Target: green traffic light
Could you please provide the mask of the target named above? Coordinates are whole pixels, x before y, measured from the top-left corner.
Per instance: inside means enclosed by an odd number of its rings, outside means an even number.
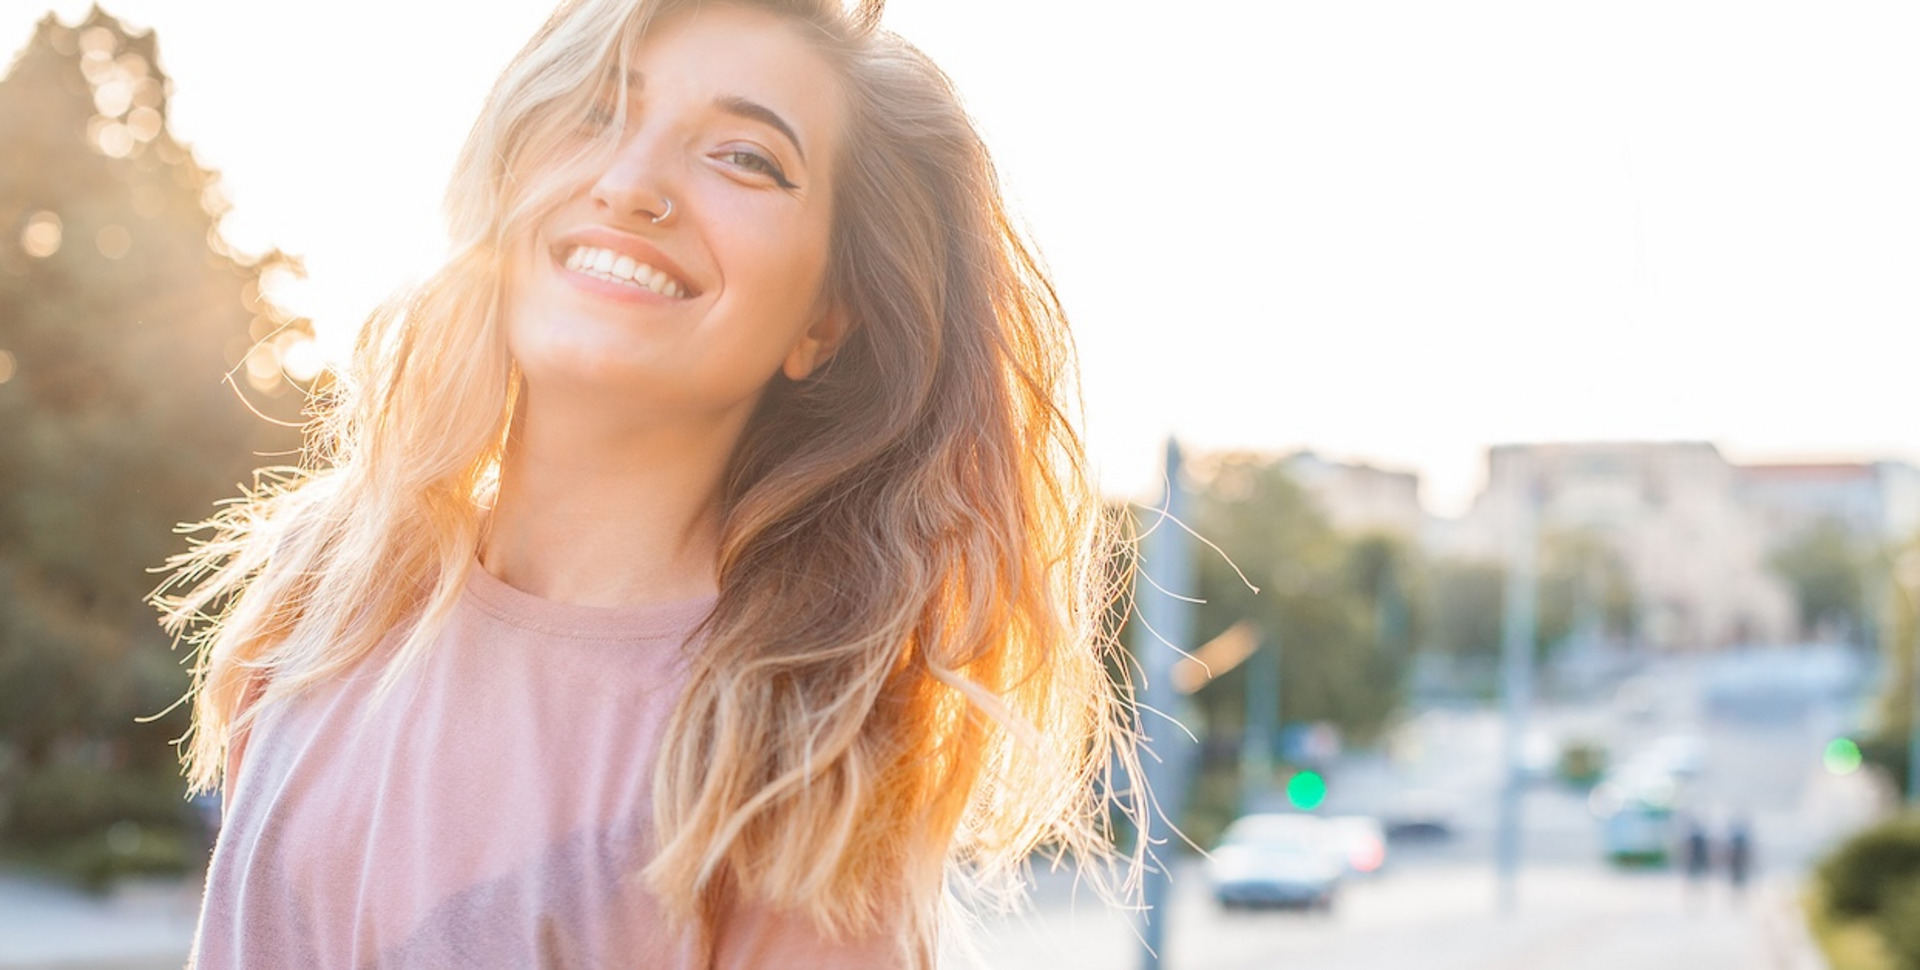
[[[1291,806],[1299,811],[1311,811],[1318,808],[1325,800],[1327,788],[1324,778],[1315,771],[1302,771],[1293,775],[1289,780],[1286,787],[1286,795]]]
[[[1848,775],[1857,770],[1863,761],[1859,746],[1852,740],[1845,738],[1838,738],[1829,742],[1824,751],[1822,760],[1826,770],[1835,775]]]

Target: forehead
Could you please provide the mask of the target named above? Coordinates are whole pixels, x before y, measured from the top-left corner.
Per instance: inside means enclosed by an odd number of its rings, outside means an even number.
[[[746,103],[766,108],[791,126],[811,159],[818,144],[822,155],[843,127],[843,102],[838,74],[823,53],[806,37],[807,24],[771,12],[734,4],[704,4],[667,14],[649,26],[631,60],[626,82],[648,103],[684,105],[690,108]]]

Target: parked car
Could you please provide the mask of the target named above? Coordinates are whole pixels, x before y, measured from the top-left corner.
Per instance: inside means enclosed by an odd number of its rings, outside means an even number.
[[[1335,830],[1326,819],[1305,814],[1277,813],[1245,815],[1230,825],[1208,861],[1207,870],[1212,890],[1223,909],[1269,906],[1286,906],[1330,910],[1348,865]]]
[[[1664,866],[1678,837],[1677,810],[1683,797],[1682,780],[1651,766],[1640,764],[1611,773],[1590,793],[1589,804],[1593,815],[1601,821],[1603,850],[1609,862],[1619,866]]]
[[[1453,837],[1456,812],[1455,800],[1444,792],[1432,789],[1407,789],[1398,793],[1386,808],[1382,817],[1388,839],[1407,842],[1422,841],[1440,841]]]

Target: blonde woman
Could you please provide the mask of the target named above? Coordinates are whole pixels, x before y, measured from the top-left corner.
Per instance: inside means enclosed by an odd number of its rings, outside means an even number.
[[[834,0],[579,0],[565,4],[507,69],[470,136],[448,193],[454,254],[433,278],[374,317],[312,429],[313,468],[276,479],[218,515],[161,598],[172,625],[199,645],[188,770],[196,787],[225,786],[227,821],[210,867],[195,956],[199,967],[930,967],[950,880],[1012,871],[1036,846],[1101,851],[1104,773],[1131,719],[1107,672],[1092,544],[1099,518],[1063,408],[1072,367],[1061,311],[1041,269],[1006,220],[989,158],[940,71],[878,23],[878,1],[844,12]]]

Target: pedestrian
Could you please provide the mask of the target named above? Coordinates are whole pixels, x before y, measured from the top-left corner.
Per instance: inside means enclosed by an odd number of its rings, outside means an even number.
[[[1736,817],[1732,823],[1726,840],[1725,861],[1729,882],[1736,902],[1743,900],[1753,864],[1753,851],[1750,825],[1744,817]]]
[[[1688,897],[1696,903],[1702,900],[1711,866],[1711,847],[1703,825],[1697,820],[1690,820],[1683,842],[1682,866],[1688,887]]]
[[[988,155],[944,74],[879,22],[881,2],[825,0],[567,0],[504,72],[471,132],[448,191],[453,253],[439,272],[374,315],[319,411],[308,450],[325,464],[282,474],[218,515],[160,598],[172,625],[199,646],[188,770],[197,789],[225,788],[226,823],[210,868],[193,957],[198,967],[497,966],[924,968],[934,965],[949,871],[1008,876],[1037,844],[1095,860],[1105,850],[1102,772],[1127,759],[1131,709],[1111,686],[1097,543],[1101,517],[1069,410],[1073,369],[1063,314],[1038,260],[1008,221]]]

